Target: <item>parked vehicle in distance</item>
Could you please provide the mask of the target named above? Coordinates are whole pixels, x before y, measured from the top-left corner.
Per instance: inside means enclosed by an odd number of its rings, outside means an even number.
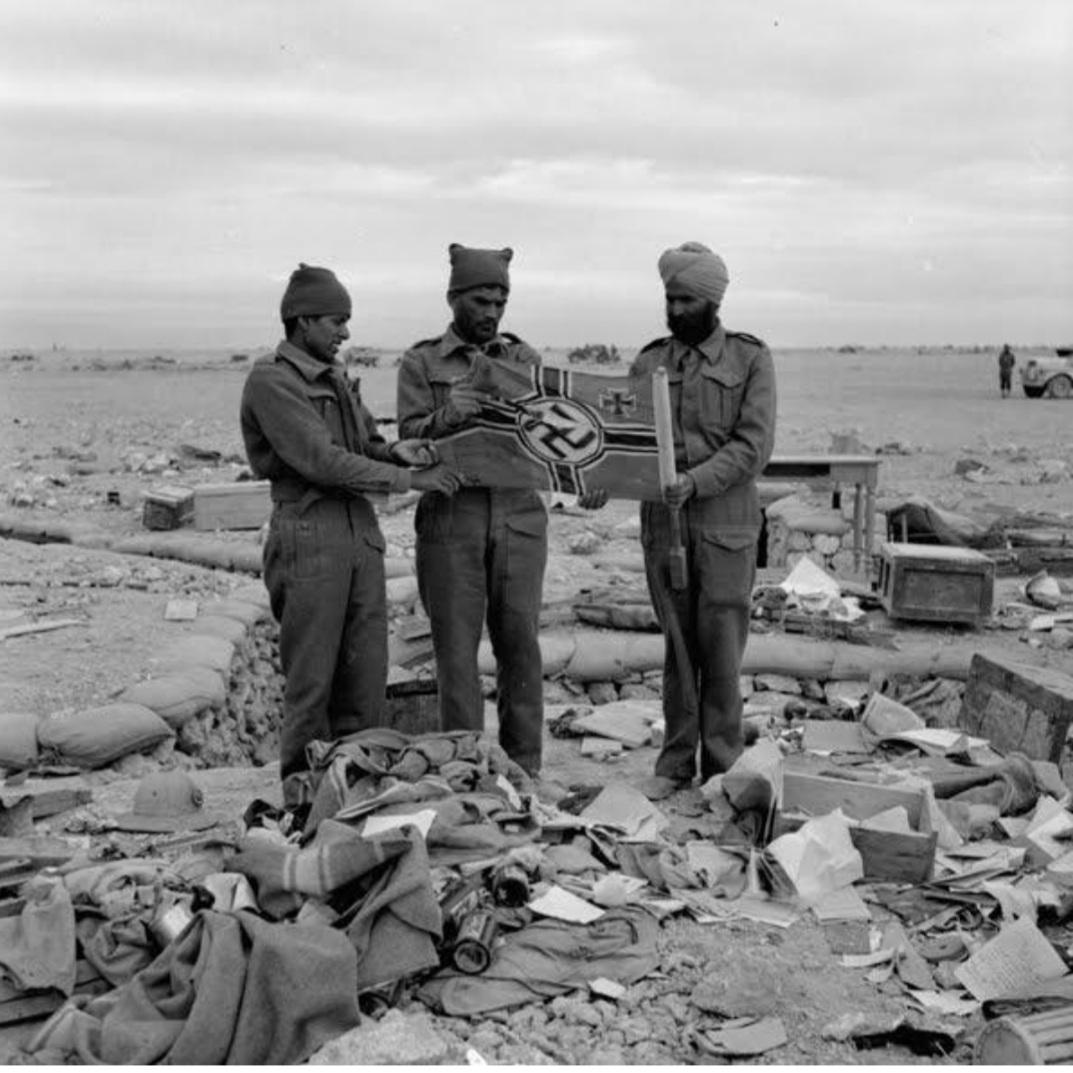
[[[1020,372],[1024,394],[1030,398],[1046,397],[1067,399],[1073,397],[1073,347],[1058,347],[1054,356],[1030,357],[1022,366]]]

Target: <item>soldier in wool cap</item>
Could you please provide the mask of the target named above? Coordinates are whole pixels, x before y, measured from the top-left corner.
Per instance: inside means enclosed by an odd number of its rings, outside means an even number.
[[[384,539],[367,492],[403,492],[413,488],[449,496],[459,484],[456,476],[435,462],[435,450],[426,442],[406,439],[388,446],[336,358],[339,347],[349,336],[350,295],[331,270],[302,264],[291,276],[279,309],[286,337],[273,354],[257,362],[246,379],[239,417],[248,459],[256,477],[270,481],[273,509],[264,550],[264,579],[280,629],[280,656],[286,680],[280,746],[284,804],[294,808],[309,799],[307,744],[316,739],[328,741],[381,723],[386,690],[387,634]]]
[[[668,370],[676,451],[677,483],[665,492],[664,501],[641,504],[642,537],[648,586],[666,641],[663,700],[666,734],[653,776],[641,787],[652,799],[659,799],[692,782],[698,768],[702,781],[728,769],[743,749],[739,676],[747,636],[761,516],[756,484],[772,453],[775,425],[775,378],[771,354],[761,339],[724,329],[718,313],[730,278],[722,258],[700,243],[690,242],[664,252],[657,262],[665,291],[666,318],[671,335],[648,344],[637,357],[632,372],[649,375],[660,366]],[[670,514],[679,509],[689,577],[685,590],[674,590],[669,574]]]
[[[539,493],[530,490],[466,487],[449,497],[434,491],[423,494],[416,511],[416,567],[421,600],[430,619],[437,669],[442,730],[483,729],[483,700],[476,656],[485,620],[496,660],[499,740],[506,753],[530,776],[537,776],[542,764],[543,684],[538,632],[547,549],[547,514]],[[509,269],[512,249],[479,249],[453,244],[449,247],[450,273],[447,296],[453,319],[444,334],[418,342],[404,354],[399,370],[397,408],[400,436],[440,438],[470,426],[485,397],[473,381],[474,364],[488,360],[540,365],[539,353],[516,336],[498,329],[510,291]]]

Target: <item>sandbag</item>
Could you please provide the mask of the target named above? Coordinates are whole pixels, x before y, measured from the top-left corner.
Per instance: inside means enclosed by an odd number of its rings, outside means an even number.
[[[270,598],[265,585],[261,582],[254,581],[240,585],[232,590],[230,594],[223,602],[235,601],[254,605],[261,608],[266,612],[270,612]]]
[[[385,585],[388,606],[411,605],[418,599],[418,586],[416,576],[411,574],[387,579]]]
[[[190,667],[180,672],[175,672],[137,683],[123,692],[118,698],[120,702],[137,704],[151,709],[171,727],[177,729],[186,722],[212,706],[221,705],[226,701],[226,689],[219,673],[209,667]]]
[[[143,751],[174,735],[172,728],[149,707],[132,703],[113,703],[104,706],[72,712],[58,712],[41,719],[37,726],[37,741],[41,753],[50,755],[65,763],[87,768],[98,768],[131,753]]]
[[[0,768],[11,770],[22,770],[31,766],[36,762],[38,754],[37,733],[38,716],[32,713],[18,712],[0,712]]]
[[[246,627],[240,622],[235,619],[214,614],[198,618],[194,625],[197,633],[222,638],[237,646],[243,643],[246,638]]]
[[[201,609],[207,617],[230,619],[248,628],[268,617],[269,613],[267,606],[233,598],[229,598],[204,604]],[[202,624],[199,620],[198,627]]]
[[[151,662],[154,674],[158,675],[191,666],[209,666],[225,677],[229,674],[235,646],[226,639],[205,634],[194,633],[181,638],[166,648],[162,654]]]

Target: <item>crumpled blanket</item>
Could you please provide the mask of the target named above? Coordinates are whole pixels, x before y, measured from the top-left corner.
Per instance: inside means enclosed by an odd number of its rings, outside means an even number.
[[[322,820],[360,805],[368,798],[377,796],[391,780],[438,785],[444,793],[476,790],[489,776],[504,775],[516,786],[526,785],[528,777],[497,744],[484,742],[476,731],[460,731],[411,736],[386,728],[369,728],[334,742],[313,741],[306,747],[311,769],[307,791],[312,806],[305,825],[306,833],[314,831]]]
[[[177,939],[123,987],[98,997],[75,996],[49,1019],[25,1048],[43,1060],[56,1061],[72,1058],[88,1063],[145,1065],[160,1062],[185,1065],[294,1063],[303,1061],[319,1046],[360,1023],[353,949],[336,930],[320,925],[272,924],[250,913],[225,914],[203,909]]]
[[[69,996],[74,989],[76,973],[76,948],[75,917],[70,897],[64,884],[59,879],[40,879],[33,882],[25,892],[25,904],[18,915],[0,918],[0,978],[7,977],[20,989],[56,988]]]
[[[656,944],[658,925],[648,912],[631,906],[609,911],[588,925],[544,919],[507,936],[503,944],[495,949],[489,967],[480,975],[467,975],[446,969],[425,983],[416,994],[423,1002],[450,1015],[473,1015],[561,995],[602,977],[626,984],[636,981],[659,966]]]
[[[314,841],[305,849],[270,845],[253,840],[243,843],[243,851],[231,861],[231,868],[248,876],[256,887],[259,904],[267,911],[297,908],[287,895],[289,891],[323,899],[339,916],[333,925],[344,930],[357,953],[359,983],[364,986],[386,982],[436,966],[439,961],[435,943],[441,936],[441,912],[432,890],[428,854],[419,832],[410,826],[366,839],[345,823],[327,819],[320,824]]]
[[[158,946],[147,930],[147,913],[123,919],[109,919],[94,915],[84,916],[77,922],[76,931],[85,959],[113,986],[124,984],[154,960],[158,952]]]

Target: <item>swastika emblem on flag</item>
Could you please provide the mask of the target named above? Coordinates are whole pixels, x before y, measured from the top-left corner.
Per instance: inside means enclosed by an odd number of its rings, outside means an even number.
[[[531,488],[573,493],[602,488],[615,498],[657,499],[661,496],[650,378],[590,374],[571,370],[517,364],[484,357],[473,371],[474,383],[487,397],[470,426],[436,441],[440,458],[471,484],[505,488]]]
[[[543,462],[582,465],[595,459],[603,449],[603,434],[599,422],[589,409],[569,399],[538,399],[526,404],[526,415],[521,418],[519,427],[522,445]]]

